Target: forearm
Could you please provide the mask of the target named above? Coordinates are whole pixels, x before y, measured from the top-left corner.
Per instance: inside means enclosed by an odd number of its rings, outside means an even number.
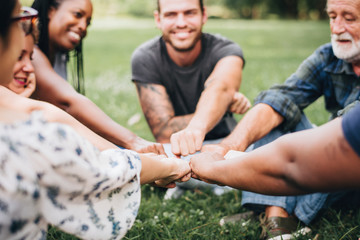
[[[98,107],[91,101],[85,97],[79,94],[76,98],[70,100],[70,102],[67,106],[64,107],[67,112],[89,128],[96,133],[113,143],[119,146],[129,149],[133,149],[133,144],[138,138],[134,133],[118,124],[114,121],[108,116]],[[83,110],[84,106],[86,106],[86,111]],[[71,101],[76,101],[76,104],[72,103]]]
[[[190,114],[186,115],[173,117],[155,127],[154,125],[153,129],[153,133],[155,137],[157,142],[162,143],[168,143],[170,142],[170,138],[172,134],[177,132],[186,128],[193,117],[193,114]]]
[[[279,195],[287,195],[300,194],[318,191],[332,191],[344,189],[354,189],[360,187],[360,159],[347,142],[342,132],[341,123],[341,119],[337,119],[317,128],[285,135],[271,143],[264,146],[242,156],[224,161],[215,162],[207,175],[211,176],[212,180],[237,188],[264,194]]]
[[[173,170],[171,165],[170,163],[172,162],[167,162],[165,156],[162,157],[144,154],[140,154],[142,165],[140,176],[140,183],[143,184],[151,183],[155,181],[156,180],[167,177],[169,174],[169,172]]]
[[[193,117],[189,123],[188,127],[191,129],[199,129],[206,133],[213,129],[216,125],[221,119],[223,117],[232,101],[232,98],[235,93],[235,88],[230,87],[220,84],[214,84],[205,89],[202,94],[197,105],[196,110]]]
[[[53,122],[57,122],[69,125],[70,126],[79,134],[85,138],[89,141],[100,150],[104,150],[112,148],[117,148],[117,146],[105,139],[101,137],[92,131],[74,118],[70,115],[58,108],[50,104],[47,104],[43,103],[42,111],[43,110],[44,111],[44,115],[47,120]]]
[[[200,130],[205,134],[215,127],[217,123],[221,120],[228,108],[232,100],[235,90],[230,88],[213,86],[203,92],[201,96],[197,105],[196,110],[194,114],[189,114],[181,116],[174,116],[170,118],[165,119],[161,119],[162,123],[153,126],[153,133],[157,141],[163,143],[169,143],[171,135],[186,128]]]
[[[222,141],[221,144],[226,147],[230,150],[245,151],[248,146],[268,134],[271,130],[280,125],[283,121],[283,117],[274,110],[269,105],[260,103],[254,106],[241,120],[231,134]]]
[[[141,184],[154,183],[158,186],[166,187],[170,184],[174,186],[174,181],[185,181],[189,180],[191,170],[189,164],[185,161],[175,158],[167,158],[163,155],[145,154],[139,154],[142,162],[142,167],[140,175],[140,180]]]
[[[210,180],[239,189],[269,195],[288,195],[301,194],[305,193],[304,188],[298,186],[295,180],[288,177],[292,175],[288,172],[287,172],[289,164],[288,151],[283,151],[284,147],[288,147],[285,142],[278,142],[277,144],[273,144],[257,149],[238,158],[234,158],[222,161],[215,162],[211,171],[209,174],[213,178]]]

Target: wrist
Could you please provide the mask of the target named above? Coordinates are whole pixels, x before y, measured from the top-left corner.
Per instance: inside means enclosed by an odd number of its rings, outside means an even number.
[[[134,134],[134,135],[129,138],[128,140],[123,143],[123,147],[130,150],[135,150],[137,145],[141,144],[140,143],[143,139]]]
[[[226,138],[219,144],[223,147],[228,151],[233,150],[238,151],[242,151],[242,152],[246,150],[249,144],[245,139],[243,140],[241,139],[237,140]]]
[[[207,128],[206,124],[202,123],[198,121],[190,121],[190,122],[186,128],[187,129],[191,131],[195,131],[194,130],[202,132],[205,135],[207,132]]]

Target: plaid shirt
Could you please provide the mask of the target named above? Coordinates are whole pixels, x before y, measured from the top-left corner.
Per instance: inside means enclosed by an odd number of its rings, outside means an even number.
[[[331,44],[325,44],[319,48],[301,64],[297,71],[288,78],[284,84],[280,85],[276,85],[265,91],[261,92],[255,100],[255,103],[264,103],[269,105],[276,111],[284,117],[284,121],[281,127],[285,130],[290,130],[298,124],[301,118],[302,111],[309,105],[323,95],[325,99],[325,104],[326,110],[332,114],[332,117],[336,117],[338,111],[344,108],[348,105],[359,99],[360,93],[360,78],[354,72],[351,64],[335,57],[333,53]]]

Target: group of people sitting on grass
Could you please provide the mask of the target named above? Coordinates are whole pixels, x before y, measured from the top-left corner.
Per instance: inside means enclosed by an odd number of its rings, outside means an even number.
[[[304,234],[311,230],[307,226],[321,210],[344,197],[351,197],[360,186],[360,119],[360,0],[328,0],[326,10],[330,19],[331,43],[319,47],[283,84],[274,86],[258,95],[252,108],[246,96],[239,92],[245,60],[241,47],[223,36],[201,32],[207,20],[207,12],[202,0],[158,0],[154,18],[161,35],[146,42],[137,48],[132,55],[132,80],[136,86],[141,107],[157,143],[141,138],[115,122],[83,94],[84,84],[82,44],[92,17],[92,4],[90,0],[35,0],[31,7],[22,7],[19,0],[7,0],[0,3],[0,146],[0,239],[45,239],[49,224],[83,239],[121,239],[131,227],[136,217],[140,204],[141,185],[150,183],[156,186],[169,188],[171,192],[202,186],[214,188],[219,184],[242,190],[242,204],[251,210],[265,213],[263,239],[290,239],[296,231]],[[325,99],[325,108],[331,115],[331,122],[315,128],[302,111],[322,95]],[[76,91],[67,80],[67,63],[70,57],[74,58]],[[237,124],[233,114],[245,114]]]

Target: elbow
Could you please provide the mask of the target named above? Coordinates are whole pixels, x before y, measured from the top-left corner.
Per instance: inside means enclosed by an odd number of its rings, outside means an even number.
[[[68,95],[64,97],[60,102],[59,100],[58,107],[59,107],[69,114],[72,115],[77,112],[77,106],[85,106],[89,105],[85,102],[90,101],[86,97],[80,94],[76,93],[74,94]]]
[[[204,91],[203,94],[207,94],[211,96],[212,97],[217,96],[223,100],[220,101],[224,102],[228,102],[231,103],[236,92],[237,91],[236,88],[232,87],[222,83],[215,83],[206,88],[207,91]]]

